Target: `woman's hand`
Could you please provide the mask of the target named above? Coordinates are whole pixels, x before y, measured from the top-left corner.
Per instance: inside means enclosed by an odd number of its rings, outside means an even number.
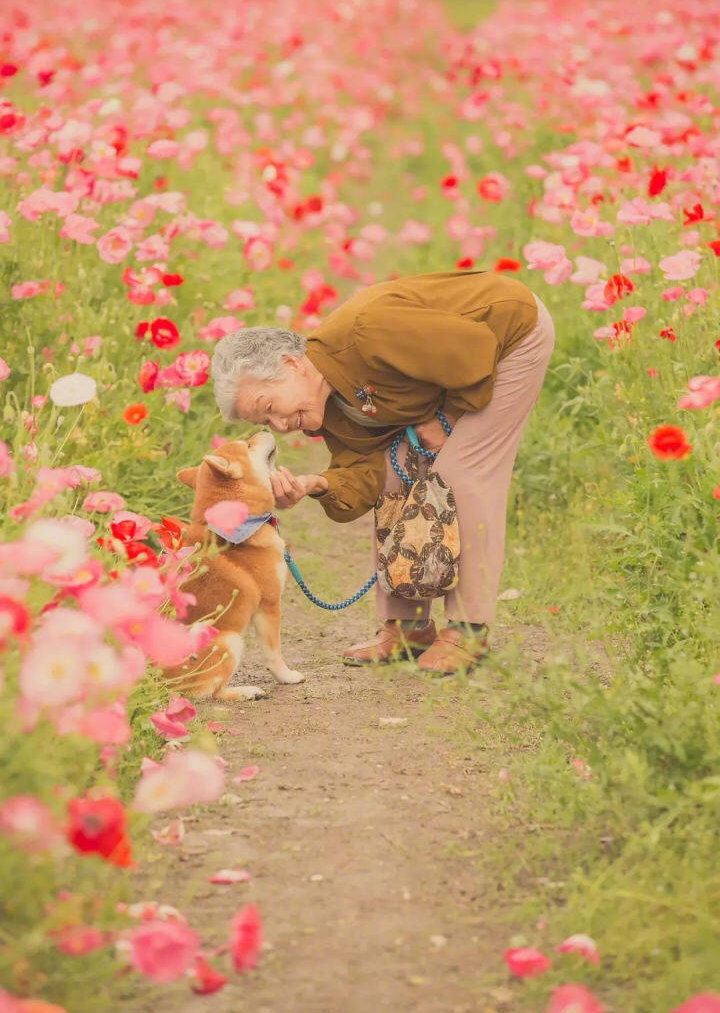
[[[276,471],[270,473],[270,479],[275,499],[275,506],[280,509],[286,509],[295,505],[307,494],[324,491],[328,487],[327,480],[321,475],[294,475],[285,467],[280,466]]]
[[[448,436],[439,420],[435,418],[414,427],[422,446],[431,452],[436,453],[440,450],[447,440]],[[451,427],[454,427],[457,417],[446,414],[447,420]]]

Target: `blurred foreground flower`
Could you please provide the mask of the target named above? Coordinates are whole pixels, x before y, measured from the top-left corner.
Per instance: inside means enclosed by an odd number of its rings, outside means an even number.
[[[49,397],[57,407],[69,407],[84,404],[96,397],[97,393],[96,381],[91,377],[79,372],[75,372],[61,377],[54,381],[49,390]]]

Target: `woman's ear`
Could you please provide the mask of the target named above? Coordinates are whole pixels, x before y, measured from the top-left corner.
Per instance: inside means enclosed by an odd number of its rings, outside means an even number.
[[[192,467],[180,470],[176,475],[178,480],[187,486],[194,489],[196,485],[196,480],[198,469],[198,467]]]

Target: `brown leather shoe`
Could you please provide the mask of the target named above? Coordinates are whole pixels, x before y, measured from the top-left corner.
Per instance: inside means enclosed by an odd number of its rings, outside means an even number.
[[[474,636],[466,637],[461,630],[449,627],[441,631],[434,642],[417,660],[419,668],[424,671],[444,675],[451,675],[460,670],[468,671],[475,666],[490,652],[486,632],[480,632]]]
[[[375,637],[371,640],[352,645],[342,654],[342,661],[348,665],[380,664],[403,659],[424,652],[435,640],[437,633],[434,622],[430,620],[428,626],[422,629],[403,630],[396,620],[388,620],[377,632]]]

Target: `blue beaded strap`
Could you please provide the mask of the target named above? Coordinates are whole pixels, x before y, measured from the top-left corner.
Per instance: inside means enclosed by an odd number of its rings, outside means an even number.
[[[400,466],[397,459],[397,454],[399,446],[405,434],[398,432],[390,448],[390,456],[393,467],[396,473],[404,484],[413,485],[413,479]],[[411,444],[415,448],[419,454],[432,460],[434,460],[437,454],[422,447],[420,443],[415,430],[411,425],[406,428],[406,433]],[[443,412],[439,409],[436,414],[444,430],[448,436],[452,433],[452,428]]]
[[[363,597],[377,581],[377,572],[372,576],[359,591],[346,600],[336,603],[327,603],[321,600],[311,592],[305,583],[302,577],[298,567],[288,550],[285,550],[284,555],[285,560],[298,585],[309,600],[318,606],[327,610],[337,611],[345,608],[353,604]]]
[[[285,560],[298,585],[308,599],[318,606],[326,610],[337,611],[352,605],[363,597],[377,581],[377,572],[364,584],[362,588],[349,598],[337,603],[327,603],[321,600],[311,592],[304,581],[297,565],[287,548],[284,553]],[[404,435],[401,431],[394,439],[390,452],[391,461],[394,469],[404,483],[412,485],[414,480],[402,470],[397,461],[397,450]],[[437,454],[426,449],[421,446],[414,427],[408,426],[405,431],[410,442],[420,454],[434,460]],[[437,415],[445,432],[450,435],[452,429],[442,410],[437,410]]]

